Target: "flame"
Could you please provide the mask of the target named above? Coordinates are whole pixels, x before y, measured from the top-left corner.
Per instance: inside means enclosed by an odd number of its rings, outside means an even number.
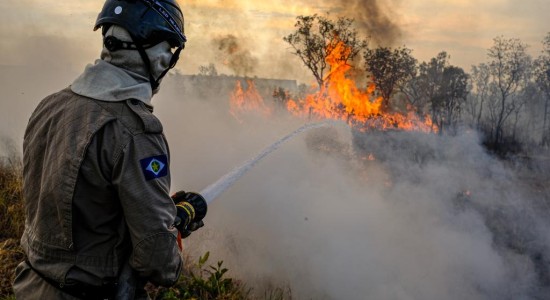
[[[342,54],[346,55],[352,50],[343,43],[339,42],[326,60],[331,72],[325,78],[325,83],[318,92],[306,96],[305,99],[287,101],[287,108],[292,114],[313,118],[342,120],[357,128],[362,129],[374,128],[383,129],[395,128],[405,130],[412,130],[428,132],[438,131],[429,116],[425,116],[424,121],[419,118],[412,108],[408,107],[408,111],[405,115],[398,112],[388,112],[383,107],[383,97],[373,97],[376,88],[373,82],[364,90],[358,88],[355,82],[347,74],[353,67],[341,60]]]
[[[433,122],[429,115],[419,117],[412,106],[407,108],[407,113],[391,112],[383,106],[383,97],[375,97],[376,86],[372,82],[364,89],[359,88],[354,80],[347,74],[353,67],[340,59],[348,54],[352,50],[340,41],[336,45],[326,60],[330,68],[329,73],[325,76],[323,87],[307,95],[301,99],[289,99],[286,103],[286,109],[294,115],[314,119],[325,119],[342,120],[360,130],[366,130],[370,128],[383,129],[398,129],[412,131],[437,132],[437,127]],[[248,89],[244,92],[239,80],[231,98],[231,112],[235,117],[239,111],[257,110],[265,114],[271,112],[265,105],[262,98],[257,92],[253,82],[248,80]]]
[[[240,121],[240,116],[246,113],[251,112],[261,112],[264,116],[268,116],[271,114],[271,110],[264,102],[263,98],[257,90],[255,84],[253,80],[247,80],[247,88],[243,90],[240,79],[239,81],[238,79],[235,88],[231,96],[230,103],[230,112],[236,119]]]

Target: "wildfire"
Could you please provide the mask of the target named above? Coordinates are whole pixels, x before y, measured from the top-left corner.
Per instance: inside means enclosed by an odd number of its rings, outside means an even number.
[[[231,96],[230,103],[230,113],[238,120],[240,120],[240,116],[245,113],[250,112],[259,112],[268,117],[271,114],[271,110],[265,103],[262,97],[257,90],[254,81],[250,80],[247,80],[247,88],[243,90],[240,79],[239,81],[238,79],[235,88]]]
[[[341,54],[351,50],[344,45],[341,41],[336,47],[333,55],[326,58],[330,68],[330,72],[325,78],[325,84],[318,92],[308,95],[305,99],[296,101],[290,99],[287,104],[287,109],[294,114],[310,117],[343,120],[351,125],[364,129],[369,127],[383,129],[396,128],[404,130],[415,130],[429,132],[435,130],[430,117],[426,115],[425,122],[421,120],[411,108],[406,115],[396,112],[385,112],[382,106],[383,99],[379,97],[374,98],[375,85],[371,83],[365,90],[358,88],[356,83],[346,75],[353,68],[348,64],[338,59]]]
[[[365,89],[360,89],[354,80],[347,75],[353,67],[338,58],[344,53],[351,50],[341,41],[332,52],[334,54],[326,59],[327,63],[331,68],[324,80],[325,84],[319,89],[301,99],[288,99],[285,108],[294,115],[306,117],[312,119],[327,119],[342,120],[363,131],[370,128],[385,129],[397,129],[413,131],[436,132],[437,128],[429,116],[424,116],[423,120],[417,115],[412,107],[407,108],[408,112],[404,114],[397,112],[390,112],[383,108],[383,97],[374,97],[376,86],[372,83]],[[243,91],[239,81],[231,98],[231,111],[234,116],[237,111],[256,109],[266,112],[266,106],[254,87],[253,82],[249,82],[249,87],[247,91]]]

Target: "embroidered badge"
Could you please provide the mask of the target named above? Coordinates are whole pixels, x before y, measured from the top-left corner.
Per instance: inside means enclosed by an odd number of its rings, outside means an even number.
[[[168,175],[168,170],[167,155],[156,156],[147,158],[140,160],[140,163],[146,180],[150,180],[162,177]]]

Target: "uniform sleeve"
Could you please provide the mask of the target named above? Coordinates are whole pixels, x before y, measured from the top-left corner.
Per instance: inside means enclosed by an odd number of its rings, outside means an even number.
[[[157,285],[168,286],[174,285],[180,275],[182,260],[177,244],[177,229],[173,227],[176,214],[176,209],[169,194],[170,188],[170,176],[168,147],[162,134],[144,134],[137,134],[125,147],[115,162],[113,173],[113,182],[118,193],[130,235],[133,247],[130,259],[130,265],[142,277]]]

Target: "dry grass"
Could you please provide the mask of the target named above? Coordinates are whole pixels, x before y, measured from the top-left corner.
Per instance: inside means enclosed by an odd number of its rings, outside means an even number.
[[[20,160],[10,158],[0,161],[0,215],[3,216],[0,220],[0,240],[12,238],[19,238],[23,232],[24,226],[24,206],[22,192],[22,188],[21,165]]]
[[[12,289],[11,284],[14,277],[14,272],[16,265],[24,259],[24,255],[19,245],[19,239],[22,234],[24,227],[24,206],[22,192],[22,166],[20,157],[12,144],[4,142],[8,155],[4,156],[0,156],[0,299],[8,298],[12,293]]]
[[[24,254],[19,244],[19,239],[7,239],[0,243],[0,299],[4,299],[10,297],[12,294],[12,284],[14,277],[15,266],[20,262],[24,259]]]

